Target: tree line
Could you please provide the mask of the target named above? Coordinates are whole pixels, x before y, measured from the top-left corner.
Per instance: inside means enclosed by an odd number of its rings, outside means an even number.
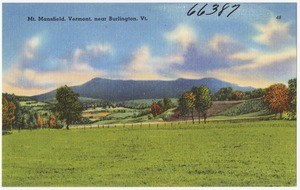
[[[58,123],[60,122],[56,120],[56,116],[54,114],[42,113],[20,106],[20,104],[16,96],[12,94],[13,95],[7,94],[2,94],[2,129],[3,131],[8,130],[12,130],[13,128],[18,129],[33,129],[47,127],[56,128]]]
[[[210,90],[206,85],[202,85],[199,87],[194,87],[190,90],[181,94],[178,100],[178,105],[174,111],[177,112],[182,116],[191,115],[194,124],[194,112],[198,113],[197,114],[199,124],[202,116],[205,124],[207,117],[207,111],[212,105],[214,100],[233,100],[242,99],[246,97],[257,98],[261,98],[268,107],[271,112],[276,114],[279,113],[280,118],[289,119],[296,119],[297,95],[297,80],[295,78],[288,81],[288,87],[284,84],[274,84],[265,89],[256,89],[249,93],[245,92],[233,91],[230,87],[221,89],[212,96]],[[71,124],[86,122],[82,118],[83,105],[79,100],[79,95],[73,92],[71,88],[65,85],[56,89],[56,97],[57,103],[51,106],[51,114],[48,115],[48,119],[45,121],[40,113],[38,113],[20,106],[20,104],[15,95],[2,94],[2,130],[10,130],[13,128],[21,129],[25,128],[29,129],[46,127],[54,128],[66,124],[67,130]],[[155,117],[176,106],[168,96],[162,100],[153,103],[150,109],[150,113]]]
[[[197,111],[198,119],[199,124],[201,115],[203,116],[204,120],[204,122],[206,122],[207,114],[207,110],[211,107],[212,103],[212,97],[209,88],[205,85],[203,85],[199,87],[194,87],[189,91],[185,92],[179,97],[178,102],[178,106],[175,111],[175,112],[179,112],[181,116],[183,116],[191,114],[192,116],[193,124],[194,122],[194,110],[196,110]],[[165,97],[164,99],[157,102],[154,102],[151,107],[151,114],[155,117],[161,114],[167,110],[171,108],[175,107],[174,104],[169,97]]]
[[[200,118],[203,117],[205,124],[207,117],[207,111],[212,105],[214,101],[226,101],[239,100],[258,99],[262,99],[264,104],[266,105],[271,113],[279,114],[280,119],[282,118],[290,120],[296,120],[297,94],[297,82],[296,78],[288,80],[288,86],[280,83],[272,85],[264,89],[260,88],[252,91],[242,92],[243,91],[234,90],[230,87],[222,88],[212,95],[209,88],[205,85],[198,87],[194,87],[189,91],[185,92],[179,97],[178,102],[178,106],[174,112],[181,116],[191,115],[193,124],[194,122],[194,112],[196,112],[198,117],[198,123],[200,123]],[[151,114],[155,117],[163,113],[166,109],[164,106],[165,98],[159,102],[154,102],[151,107]]]
[[[261,88],[250,91],[243,92],[238,90],[233,90],[233,88],[231,87],[226,87],[218,90],[217,92],[212,95],[212,99],[215,101],[222,101],[241,100],[245,100],[257,98],[261,98],[265,93],[266,89],[263,89]]]

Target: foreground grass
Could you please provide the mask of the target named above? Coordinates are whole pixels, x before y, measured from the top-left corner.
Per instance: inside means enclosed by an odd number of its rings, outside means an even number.
[[[46,130],[25,131],[3,136],[2,165],[3,186],[296,186],[296,122],[284,121],[257,121],[255,122],[214,122],[199,125],[182,124],[172,127],[168,126],[159,128],[138,127],[93,129],[53,130]]]

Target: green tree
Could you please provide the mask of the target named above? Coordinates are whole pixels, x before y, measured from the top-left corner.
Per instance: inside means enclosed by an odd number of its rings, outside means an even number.
[[[200,120],[201,114],[202,114],[204,118],[204,122],[206,123],[207,114],[207,110],[211,107],[212,103],[212,99],[211,94],[209,88],[205,85],[201,85],[199,88],[195,87],[193,87],[191,91],[192,91],[195,97],[195,110],[197,111],[198,115],[198,121],[200,124]]]
[[[290,99],[289,107],[290,107],[288,111],[283,112],[283,116],[282,114],[283,119],[288,120],[296,120],[297,118],[297,81],[295,77],[294,79],[290,79],[288,82],[288,91]]]
[[[265,90],[261,88],[257,89],[256,89],[252,91],[251,92],[251,98],[260,98],[265,94]]]
[[[233,89],[230,87],[226,87],[228,88],[222,88],[215,93],[214,96],[215,100],[220,101],[225,101],[232,100],[233,93]]]
[[[194,96],[193,92],[187,92],[183,93],[180,97],[178,101],[179,105],[178,110],[179,108],[179,110],[182,115],[186,115],[190,113],[191,113],[193,122],[194,124],[194,116],[193,114],[195,106],[195,94]]]
[[[197,111],[198,115],[198,123],[200,123],[201,111],[202,111],[201,104],[201,95],[200,88],[198,88],[194,86],[191,90],[195,97],[195,110]]]
[[[290,99],[291,100],[290,104],[290,108],[291,112],[292,112],[296,113],[297,101],[297,80],[295,77],[294,79],[290,79],[288,82],[288,87]]]
[[[37,114],[33,112],[29,112],[29,116],[28,119],[27,124],[31,131],[33,128],[37,128],[37,120],[36,116]]]
[[[165,108],[165,110],[167,110],[173,107],[174,107],[174,105],[171,98],[169,97],[165,97],[163,100]]]
[[[163,100],[159,100],[157,103],[161,110],[161,112],[162,112],[166,111],[164,101]]]
[[[83,107],[80,103],[78,98],[79,96],[78,94],[74,93],[72,89],[66,85],[65,86],[59,87],[56,91],[56,97],[57,103],[55,106],[55,110],[58,114],[60,120],[64,120],[66,123],[66,128],[69,129],[69,125],[75,123],[75,122],[80,120],[82,114],[83,108]]]
[[[204,123],[206,123],[207,114],[207,110],[212,106],[212,101],[211,94],[209,88],[205,85],[201,85],[199,89],[200,93],[200,97],[199,104],[201,112],[203,115],[204,119]],[[200,116],[199,118],[199,124],[200,122]]]

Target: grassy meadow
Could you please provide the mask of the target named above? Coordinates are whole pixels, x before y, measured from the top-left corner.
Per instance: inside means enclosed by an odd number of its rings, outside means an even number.
[[[122,186],[268,186],[296,186],[296,121],[284,121],[274,120],[272,121],[262,121],[210,122],[206,124],[195,125],[180,123],[175,125],[145,126],[130,126],[111,128],[73,129],[69,130],[59,129],[24,130],[19,133],[15,130],[13,135],[2,135],[2,180],[3,186]]]

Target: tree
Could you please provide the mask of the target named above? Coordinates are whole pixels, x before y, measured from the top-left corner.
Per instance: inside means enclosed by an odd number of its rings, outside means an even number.
[[[194,117],[193,113],[195,106],[195,94],[194,96],[193,92],[186,92],[182,94],[178,101],[179,105],[179,110],[182,115],[186,115],[190,113],[191,113],[193,122],[194,124]]]
[[[12,131],[12,126],[15,119],[15,111],[16,107],[14,103],[11,101],[6,101],[8,100],[4,97],[2,97],[2,125],[3,129],[7,129],[8,126]]]
[[[232,95],[232,100],[242,100],[245,96],[246,94],[244,92],[240,91],[234,91]]]
[[[260,88],[258,89],[254,89],[256,90],[251,91],[251,98],[259,98],[263,97],[264,93],[265,95],[265,90]]]
[[[174,105],[171,98],[169,97],[165,97],[163,100],[165,108],[165,110],[167,110],[173,107]]]
[[[285,111],[289,110],[290,106],[290,100],[289,91],[285,84],[274,84],[267,88],[264,96],[263,97],[263,101],[266,102],[269,108],[272,112],[279,113],[280,115],[280,119],[282,118],[282,114],[284,110]]]
[[[18,128],[23,127],[22,124],[22,116],[23,116],[22,112],[21,108],[22,109],[19,103],[18,98],[13,94],[9,94],[5,93],[1,95],[4,97],[5,97],[5,98],[8,102],[12,102],[13,103],[15,108],[14,111],[14,117],[12,125],[9,127],[14,127]]]
[[[201,95],[200,88],[198,88],[194,86],[193,88],[192,86],[192,90],[191,90],[195,97],[195,110],[197,111],[198,115],[198,123],[200,123],[200,118],[202,110],[201,105]]]
[[[292,112],[296,113],[297,103],[297,80],[295,77],[294,79],[290,79],[288,82],[288,87],[290,99],[290,108],[291,112]]]
[[[4,130],[7,124],[8,120],[8,102],[5,97],[2,97],[2,130]]]
[[[37,120],[36,115],[38,115],[33,112],[29,112],[29,116],[27,124],[31,131],[33,129],[31,128],[36,128],[37,126]]]
[[[65,86],[59,87],[56,91],[56,97],[57,103],[55,106],[55,110],[58,114],[60,120],[64,120],[66,123],[66,128],[69,129],[69,125],[75,123],[75,122],[80,120],[82,114],[83,108],[83,107],[80,103],[78,98],[79,96],[78,94],[74,93],[72,89],[66,85]]]
[[[159,103],[154,102],[151,107],[151,115],[152,113],[153,117],[157,117],[156,116],[161,114],[162,112],[162,111],[159,105],[157,104]]]
[[[166,111],[164,101],[163,100],[159,100],[157,103],[161,110],[161,112],[162,112]]]
[[[43,126],[43,121],[41,116],[39,115],[41,114],[37,114],[37,120],[38,128],[42,128]]]
[[[51,114],[49,118],[49,127],[52,128],[56,128],[56,119],[54,114]]]
[[[204,118],[204,122],[206,123],[207,114],[207,110],[211,107],[212,103],[212,100],[209,88],[205,85],[201,85],[199,88],[195,87],[193,87],[191,91],[192,91],[195,97],[195,110],[197,111],[198,115],[198,121],[200,124],[200,118],[201,114],[202,114]]]
[[[225,101],[232,100],[233,90],[231,87],[226,87],[228,88],[222,88],[214,94],[214,96],[215,100],[220,101]]]
[[[200,101],[199,99],[200,104],[199,106],[204,118],[204,123],[206,123],[207,114],[207,110],[212,106],[212,101],[211,94],[209,88],[205,85],[201,85],[199,89],[200,93]],[[199,118],[199,123],[200,121],[200,116]]]

